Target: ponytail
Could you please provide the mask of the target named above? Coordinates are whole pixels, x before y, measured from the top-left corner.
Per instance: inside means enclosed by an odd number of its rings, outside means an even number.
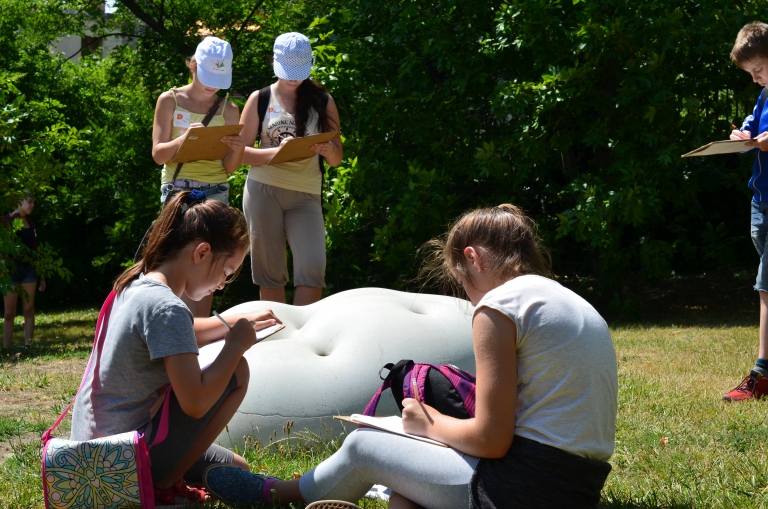
[[[148,239],[140,260],[121,274],[114,282],[113,290],[118,293],[122,290],[142,273],[151,272],[167,261],[171,260],[190,244],[194,242],[208,242],[215,257],[233,256],[236,252],[249,249],[249,236],[246,221],[241,211],[214,200],[207,200],[200,190],[180,192],[166,205],[148,235]]]
[[[471,279],[463,249],[471,245],[484,250],[488,255],[488,270],[497,281],[505,281],[521,275],[532,274],[551,278],[551,257],[549,251],[544,247],[538,234],[535,222],[518,207],[510,204],[504,204],[493,207],[475,209],[464,214],[453,224],[448,233],[425,243],[420,250],[426,251],[426,259],[421,269],[420,278],[426,283],[436,284],[445,292],[461,297],[464,291],[454,276],[459,275],[471,283]]]
[[[318,127],[320,132],[329,132],[334,130],[338,130],[338,126],[333,124],[329,118],[326,111],[329,95],[327,91],[323,85],[310,79],[306,79],[301,83],[297,89],[296,110],[295,118],[296,124],[296,137],[302,137],[306,135],[306,127],[309,122],[312,108],[318,114]]]

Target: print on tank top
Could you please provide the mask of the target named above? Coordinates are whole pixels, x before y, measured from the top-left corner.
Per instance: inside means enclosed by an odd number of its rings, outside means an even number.
[[[295,120],[283,118],[282,119],[270,122],[266,128],[266,134],[269,144],[269,148],[274,148],[279,146],[283,139],[287,138],[296,137],[296,129]]]

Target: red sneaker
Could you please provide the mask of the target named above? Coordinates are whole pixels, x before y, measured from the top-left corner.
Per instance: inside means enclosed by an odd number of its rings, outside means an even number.
[[[198,488],[190,486],[182,479],[170,487],[165,489],[154,488],[155,501],[161,505],[171,505],[184,504],[203,503],[212,501],[210,494],[205,488]]]
[[[749,399],[758,399],[768,394],[768,378],[755,371],[751,371],[749,375],[734,389],[723,396],[723,400],[731,402],[741,401]]]

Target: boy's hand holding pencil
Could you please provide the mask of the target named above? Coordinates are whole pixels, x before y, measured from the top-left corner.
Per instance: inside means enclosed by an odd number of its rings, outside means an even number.
[[[732,131],[729,137],[732,140],[748,139],[752,138],[750,131],[743,131],[737,128],[736,124],[732,124]]]

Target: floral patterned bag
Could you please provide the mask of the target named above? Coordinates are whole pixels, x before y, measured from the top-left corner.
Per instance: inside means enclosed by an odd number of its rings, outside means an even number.
[[[72,401],[55,423],[43,436],[42,473],[45,509],[96,508],[112,509],[125,508],[155,508],[153,487],[148,449],[143,435],[133,431],[82,442],[50,437],[52,433],[66,416],[85,382],[94,358],[98,359],[105,336],[109,317],[116,294],[112,291],[102,307],[97,323],[94,346],[79,389]],[[166,395],[155,444],[161,442],[167,437],[168,419],[169,388]]]

